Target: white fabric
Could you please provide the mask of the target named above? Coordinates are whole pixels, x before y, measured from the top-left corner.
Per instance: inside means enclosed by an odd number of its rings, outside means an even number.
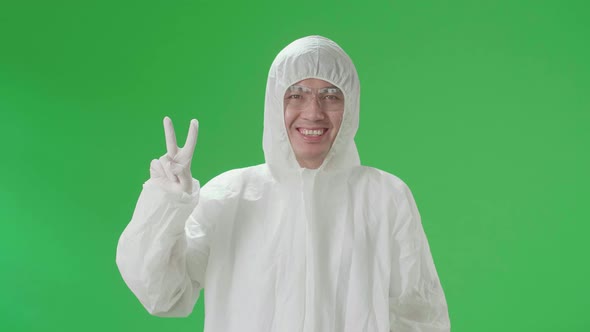
[[[341,48],[327,38],[312,36],[297,40],[281,51],[271,66],[266,90],[264,138],[265,164],[226,172],[213,179],[201,189],[195,180],[192,195],[167,192],[149,181],[144,186],[131,221],[120,238],[117,254],[117,264],[126,283],[150,313],[163,316],[185,316],[191,312],[202,287],[205,300],[205,332],[290,332],[327,332],[450,331],[446,303],[414,200],[407,186],[395,176],[373,168],[361,166],[353,138],[358,126],[360,88],[354,65]],[[283,93],[288,86],[305,78],[319,78],[340,87],[345,95],[345,109],[342,127],[323,165],[317,170],[303,169],[298,166],[289,143],[283,120]]]

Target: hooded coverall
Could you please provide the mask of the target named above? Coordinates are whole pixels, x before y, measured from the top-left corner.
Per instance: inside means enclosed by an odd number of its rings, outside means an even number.
[[[203,288],[206,309],[205,332],[302,332],[365,332],[450,331],[450,326],[446,301],[432,258],[415,202],[408,187],[396,176],[374,168],[361,166],[354,139],[358,127],[360,87],[356,69],[347,54],[333,41],[319,36],[311,36],[296,40],[280,52],[271,66],[266,87],[263,142],[265,164],[231,170],[216,177],[201,188],[195,179],[192,194],[176,194],[163,190],[150,181],[145,182],[131,221],[121,236],[117,250],[117,264],[126,283],[150,313],[159,316],[187,316],[192,310]],[[288,86],[307,78],[316,78],[332,83],[344,92],[345,108],[339,132],[323,164],[317,169],[302,169],[296,161],[285,127],[283,113],[283,96]]]

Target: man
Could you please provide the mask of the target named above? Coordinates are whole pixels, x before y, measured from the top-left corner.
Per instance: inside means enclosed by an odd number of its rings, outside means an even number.
[[[213,179],[201,190],[189,171],[197,134],[197,121],[192,120],[186,145],[178,149],[170,119],[164,118],[168,153],[152,163],[150,180],[145,183],[132,219],[120,239],[116,262],[125,281],[150,313],[162,316],[186,316],[191,312],[202,287],[205,291],[205,331],[242,332],[278,331],[358,332],[363,331],[450,331],[447,306],[412,195],[406,185],[395,176],[360,164],[354,138],[358,126],[360,87],[355,67],[344,51],[331,40],[316,35],[294,41],[279,53],[270,69],[266,91],[263,143],[266,164],[226,172]]]

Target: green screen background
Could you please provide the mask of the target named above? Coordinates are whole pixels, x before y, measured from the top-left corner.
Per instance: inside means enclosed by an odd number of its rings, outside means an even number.
[[[192,172],[203,183],[225,170],[261,163],[264,89],[268,69],[275,55],[292,40],[312,33],[336,40],[353,58],[362,82],[361,123],[356,139],[363,164],[383,169],[402,178],[413,190],[447,299],[454,331],[589,331],[588,238],[590,87],[590,5],[585,1],[338,1],[306,2],[248,1],[3,1],[0,5],[0,225],[0,331],[202,331],[204,313],[201,299],[189,319],[151,318],[123,282],[114,263],[117,240],[130,218],[143,182],[148,178],[149,161],[165,153],[162,118],[168,114],[175,122],[179,142],[184,142],[190,118],[199,118],[200,131]]]

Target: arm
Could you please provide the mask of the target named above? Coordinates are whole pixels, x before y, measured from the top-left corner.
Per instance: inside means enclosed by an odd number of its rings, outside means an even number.
[[[400,332],[445,332],[450,331],[450,324],[445,296],[437,274],[415,202],[409,188],[404,184],[402,190],[403,194],[395,204],[397,208],[396,221],[393,227],[391,253],[390,308],[390,317],[391,331]]]
[[[149,181],[144,184],[144,188],[140,196],[131,221],[122,234],[118,244],[116,261],[122,276],[126,283],[150,314],[161,316],[187,316],[191,312],[198,298],[206,267],[208,255],[208,241],[205,232],[199,232],[195,227],[198,223],[193,223],[192,231],[184,227],[197,203],[199,194],[199,184],[195,180],[193,186],[194,190],[191,195],[184,193],[178,194],[165,191]],[[190,248],[187,244],[190,237]]]
[[[167,153],[158,160],[153,160],[150,169],[150,180],[146,182],[137,204],[131,221],[123,233],[118,244],[116,261],[122,276],[129,287],[148,311],[152,314],[162,316],[186,316],[192,311],[202,285],[208,257],[209,246],[207,233],[190,215],[197,204],[200,190],[198,181],[192,179],[190,168],[197,137],[197,121],[192,119],[186,143],[183,148],[177,147],[176,138],[171,120],[166,116],[164,123]],[[185,226],[189,219],[189,228]]]

